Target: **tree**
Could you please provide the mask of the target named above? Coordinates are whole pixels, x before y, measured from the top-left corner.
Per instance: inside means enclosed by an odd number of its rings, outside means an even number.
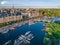
[[[60,25],[60,24],[56,23],[52,23],[52,24],[47,25],[47,28],[49,28],[46,32],[47,34],[45,38],[46,38],[50,39],[50,43],[52,44],[49,45],[59,45],[60,44],[60,27],[59,29]],[[58,43],[59,41],[59,44]]]

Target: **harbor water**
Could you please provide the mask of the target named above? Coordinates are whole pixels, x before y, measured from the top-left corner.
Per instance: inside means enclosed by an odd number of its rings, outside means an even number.
[[[43,22],[37,22],[37,23],[29,25],[30,24],[26,24],[19,27],[15,27],[17,28],[14,30],[10,30],[6,33],[2,34],[0,34],[0,45],[2,45],[8,41],[11,40],[10,45],[14,45],[14,41],[19,38],[19,36],[23,35],[27,32],[30,31],[31,33],[31,35],[32,33],[34,38],[31,40],[29,45],[39,45],[37,44],[41,45],[45,45],[43,44],[43,40],[45,36],[45,32],[43,30],[45,27]]]

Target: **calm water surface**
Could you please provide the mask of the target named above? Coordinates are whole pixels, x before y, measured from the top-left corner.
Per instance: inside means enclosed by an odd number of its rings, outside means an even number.
[[[45,36],[45,32],[44,32],[41,30],[45,28],[46,27],[42,25],[45,23],[39,22],[36,23],[31,25],[26,24],[20,27],[17,27],[16,30],[10,30],[8,33],[4,34],[0,34],[0,45],[2,45],[6,42],[10,40],[12,41],[11,44],[12,45],[13,45],[14,41],[21,35],[24,35],[26,32],[31,31],[31,32],[34,36],[34,37],[31,41],[30,45],[39,45],[37,44],[41,45],[45,45],[43,44],[43,40]]]

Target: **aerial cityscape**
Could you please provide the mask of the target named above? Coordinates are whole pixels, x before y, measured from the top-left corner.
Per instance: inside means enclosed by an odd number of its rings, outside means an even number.
[[[60,45],[60,1],[58,0],[0,0],[0,45]]]

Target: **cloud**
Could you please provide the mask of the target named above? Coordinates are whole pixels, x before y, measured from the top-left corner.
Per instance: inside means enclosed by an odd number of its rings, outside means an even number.
[[[1,5],[8,4],[8,2],[7,1],[3,1],[2,0]]]

